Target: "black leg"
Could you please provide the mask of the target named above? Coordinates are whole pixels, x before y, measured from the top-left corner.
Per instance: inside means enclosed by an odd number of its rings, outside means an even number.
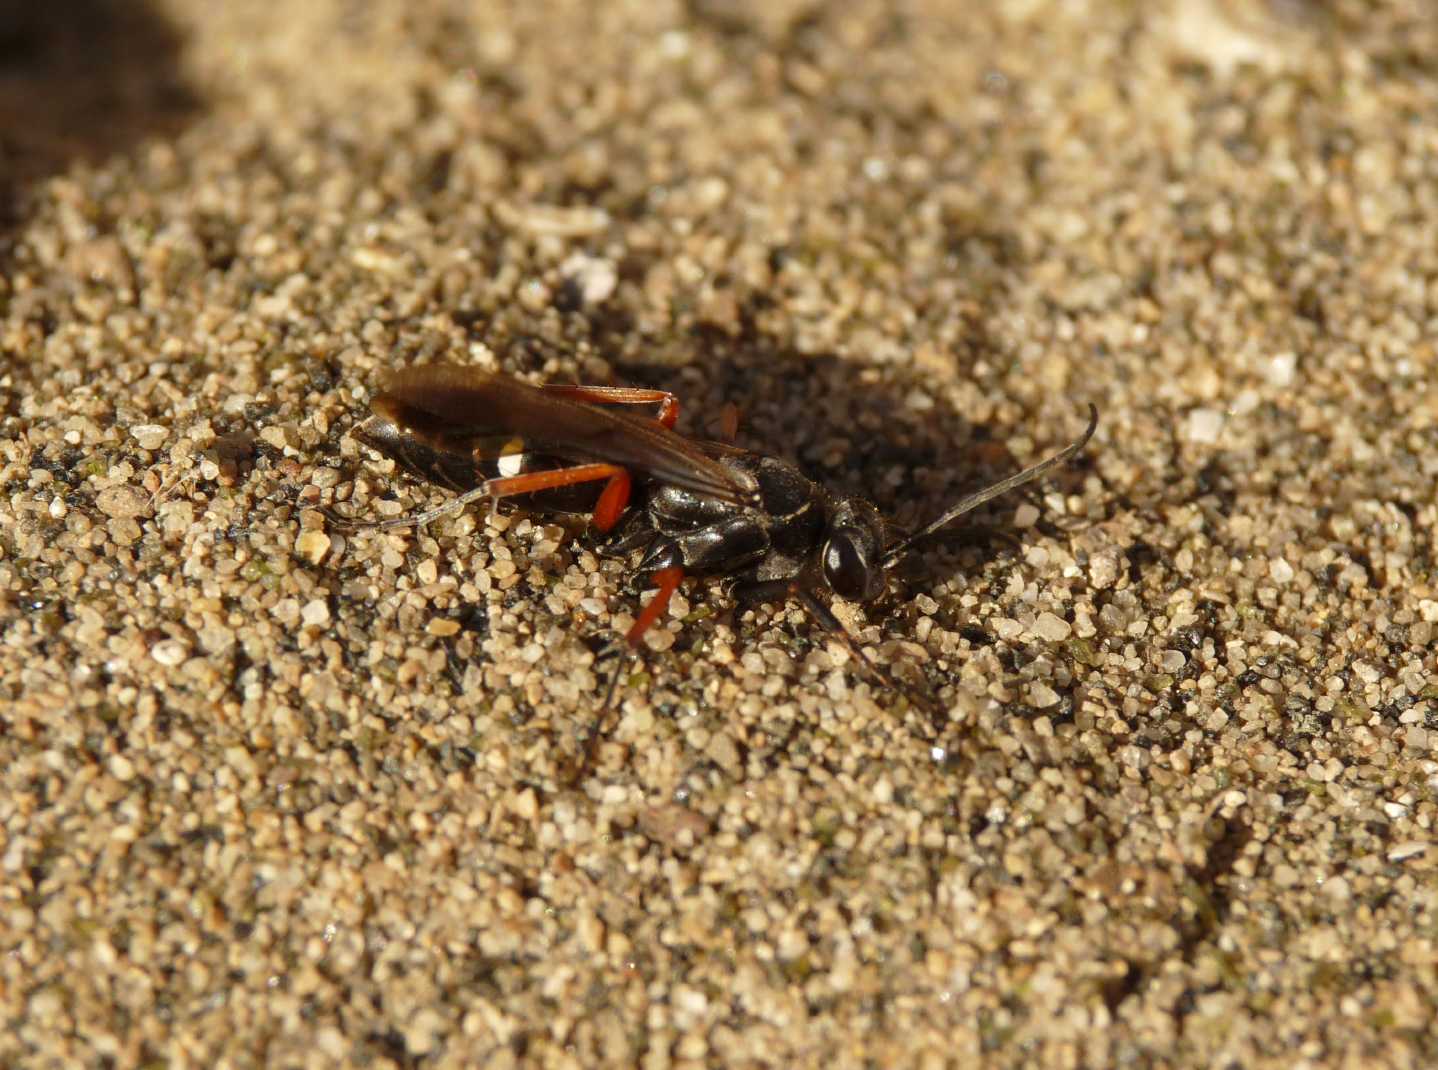
[[[738,605],[745,608],[761,604],[781,605],[793,598],[797,582],[793,579],[760,580],[751,578],[744,578],[736,581],[729,585],[729,593]]]
[[[616,557],[625,555],[643,546],[657,534],[643,509],[632,509],[626,513],[620,524],[594,545],[595,551],[604,557]]]

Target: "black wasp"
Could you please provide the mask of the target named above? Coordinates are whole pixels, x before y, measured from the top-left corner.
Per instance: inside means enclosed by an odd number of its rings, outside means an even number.
[[[461,492],[457,498],[425,513],[361,525],[383,529],[423,524],[479,500],[523,496],[526,509],[541,513],[588,514],[599,531],[613,534],[605,549],[613,553],[644,551],[636,570],[658,588],[623,639],[635,649],[686,575],[727,576],[734,597],[744,603],[798,599],[816,620],[857,650],[822,598],[826,590],[845,599],[870,603],[885,591],[887,573],[910,548],[977,506],[1039,477],[1078,454],[1095,431],[1099,413],[1091,405],[1089,425],[1076,441],[1047,459],[968,495],[918,531],[890,540],[890,529],[875,506],[861,498],[836,495],[808,479],[787,462],[719,441],[688,438],[672,430],[680,412],[677,397],[650,389],[550,384],[537,387],[498,372],[440,364],[409,367],[392,374],[372,401],[373,415],[353,432],[361,442],[392,458],[420,478]],[[624,407],[657,405],[652,417]],[[736,420],[730,412],[724,433],[732,439]]]

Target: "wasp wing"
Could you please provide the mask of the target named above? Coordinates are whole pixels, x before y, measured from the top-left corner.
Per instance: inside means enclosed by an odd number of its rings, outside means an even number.
[[[700,450],[692,441],[652,420],[612,408],[586,403],[501,374],[457,365],[416,365],[391,374],[371,403],[375,415],[435,451],[467,455],[500,435],[523,439],[526,450],[580,463],[612,463],[664,483],[742,505],[755,501],[757,485]]]

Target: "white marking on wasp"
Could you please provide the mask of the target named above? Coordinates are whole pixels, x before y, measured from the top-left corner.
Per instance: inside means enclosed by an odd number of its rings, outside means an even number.
[[[524,450],[524,442],[516,437],[505,442],[501,448],[497,462],[497,470],[500,477],[511,477],[521,474],[524,468],[526,457]]]

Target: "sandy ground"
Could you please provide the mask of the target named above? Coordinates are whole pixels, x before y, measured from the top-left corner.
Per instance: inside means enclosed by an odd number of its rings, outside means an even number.
[[[302,3],[5,4],[0,31],[0,1065],[22,1067],[332,1066],[1433,1066],[1438,1059],[1438,690],[1434,670],[1438,441],[1438,14],[1427,2],[950,2]],[[728,399],[744,411],[744,440],[910,523],[1073,438],[1093,401],[1103,422],[1083,461],[975,518],[1000,534],[936,543],[899,571],[884,602],[836,610],[905,690],[887,694],[795,606],[739,610],[713,585],[688,585],[622,688],[623,711],[590,777],[565,782],[609,674],[593,655],[641,604],[623,563],[595,558],[581,525],[482,510],[415,532],[342,535],[320,510],[381,516],[444,501],[348,436],[384,369],[433,358],[478,363],[533,378],[654,384],[683,395],[685,428],[703,433]]]

